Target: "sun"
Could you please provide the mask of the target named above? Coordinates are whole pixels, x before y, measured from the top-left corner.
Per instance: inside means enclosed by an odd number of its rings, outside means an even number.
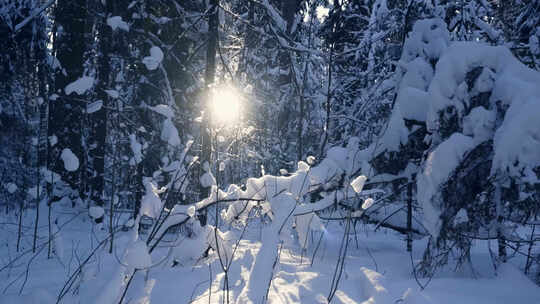
[[[231,87],[224,87],[214,90],[211,102],[211,107],[213,120],[218,123],[231,124],[238,120],[240,115],[241,109],[241,95],[237,91],[237,90]]]

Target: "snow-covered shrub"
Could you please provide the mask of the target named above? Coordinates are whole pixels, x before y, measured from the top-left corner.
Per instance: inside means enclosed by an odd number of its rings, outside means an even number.
[[[430,102],[427,125],[432,134],[432,147],[440,147],[457,134],[462,137],[465,132],[470,140],[466,149],[470,151],[467,156],[473,157],[474,148],[482,149],[481,143],[487,142],[492,151],[476,156],[488,160],[492,158],[489,170],[485,172],[484,179],[495,179],[491,184],[495,187],[502,187],[509,190],[513,188],[520,193],[528,186],[539,184],[540,154],[536,152],[540,150],[540,122],[536,117],[540,110],[540,90],[537,85],[540,81],[540,73],[526,68],[505,47],[491,47],[475,43],[454,43],[445,53],[437,63],[435,76],[429,88]],[[502,199],[517,202],[527,198],[518,198],[505,197]],[[420,201],[425,205],[433,203],[427,198]],[[419,182],[419,191],[425,189]],[[454,130],[449,135],[450,125]],[[448,163],[448,158],[440,161]],[[429,174],[424,170],[424,176]],[[488,189],[476,189],[480,191]]]
[[[433,64],[449,44],[449,34],[443,20],[435,18],[418,21],[414,26],[413,30],[405,42],[402,55],[399,64],[399,80],[397,88],[397,97],[387,128],[384,132],[380,142],[376,144],[376,153],[370,164],[380,173],[398,174],[407,167],[410,160],[419,160],[427,147],[423,140],[427,133],[426,127],[427,111],[430,100],[427,91],[434,74]]]
[[[446,247],[446,240],[455,240],[458,248],[467,253],[471,237],[509,239],[512,232],[504,222],[523,222],[538,210],[540,181],[540,121],[537,117],[540,112],[540,73],[529,69],[517,60],[507,48],[490,46],[477,42],[450,42],[446,25],[441,19],[425,19],[416,23],[406,42],[400,64],[404,72],[388,127],[382,136],[371,163],[378,173],[404,174],[410,163],[422,163],[417,175],[417,200],[423,211],[423,223],[432,237],[431,248],[426,253],[426,263],[431,265],[445,263],[444,259],[433,260],[433,251]],[[467,220],[455,222],[457,215],[467,214]]]

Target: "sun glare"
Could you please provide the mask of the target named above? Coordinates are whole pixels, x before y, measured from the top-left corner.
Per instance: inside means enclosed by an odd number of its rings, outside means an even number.
[[[241,96],[234,88],[228,87],[217,89],[214,92],[211,104],[212,109],[212,113],[213,119],[217,122],[221,123],[230,124],[238,120],[240,115],[241,108],[240,104],[240,100]]]

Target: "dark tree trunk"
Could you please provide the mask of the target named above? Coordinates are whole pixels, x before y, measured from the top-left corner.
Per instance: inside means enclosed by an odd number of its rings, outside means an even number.
[[[114,16],[114,1],[107,1],[104,7],[102,7],[104,17],[100,20],[99,39],[99,49],[97,66],[98,74],[98,78],[96,88],[97,100],[101,100],[103,104],[100,110],[93,113],[89,114],[90,132],[89,143],[96,148],[89,150],[89,155],[92,162],[93,173],[89,176],[89,181],[91,190],[90,195],[91,200],[100,206],[104,205],[103,197],[104,183],[105,150],[106,146],[107,128],[107,109],[109,105],[109,97],[105,90],[111,89],[112,85],[111,76],[111,65],[113,64],[110,58],[112,46],[115,44],[111,27],[107,25],[107,18],[113,14]]]
[[[211,135],[210,133],[212,121],[209,105],[212,97],[212,85],[214,84],[216,67],[216,55],[218,44],[218,35],[219,15],[218,0],[211,0],[209,4],[210,8],[210,12],[208,26],[208,38],[206,62],[205,81],[205,86],[206,94],[202,94],[206,99],[202,103],[205,116],[202,124],[201,135],[202,147],[199,171],[199,178],[206,172],[204,171],[205,163],[208,163],[208,170],[210,170],[211,148]],[[199,182],[200,191],[199,197],[201,200],[209,196],[209,188],[204,188]],[[201,217],[201,224],[206,225],[206,214]]]
[[[57,136],[58,142],[54,149],[60,152],[65,148],[69,148],[82,161],[81,127],[82,113],[84,103],[78,94],[66,95],[64,89],[70,83],[83,76],[84,53],[86,48],[86,42],[85,38],[87,14],[86,7],[86,1],[80,0],[59,0],[55,8],[55,34],[53,48],[56,57],[61,65],[61,69],[56,70],[54,86],[54,91],[59,97],[50,102],[49,125],[48,136]],[[82,194],[80,169],[73,172],[67,172],[63,167],[63,162],[57,159],[61,153],[49,153],[49,161],[52,170],[61,174],[63,179]]]

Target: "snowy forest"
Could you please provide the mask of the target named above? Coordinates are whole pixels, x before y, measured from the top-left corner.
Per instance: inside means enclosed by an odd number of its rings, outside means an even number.
[[[540,303],[540,0],[0,0],[0,303],[148,304],[173,303],[252,303],[477,304]]]

